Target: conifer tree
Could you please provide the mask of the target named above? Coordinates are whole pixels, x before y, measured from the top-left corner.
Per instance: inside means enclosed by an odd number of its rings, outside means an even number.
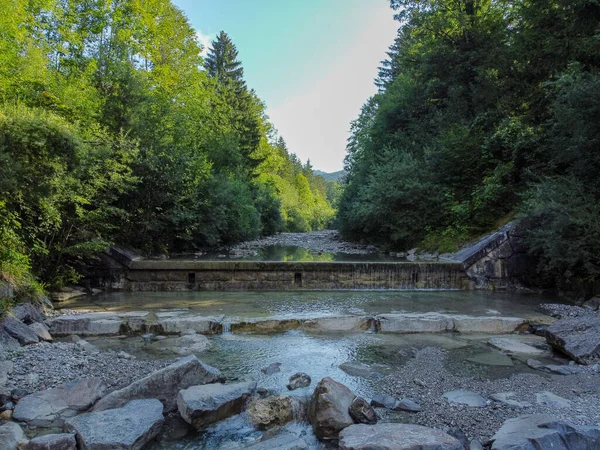
[[[242,64],[238,59],[238,52],[230,37],[222,30],[213,42],[205,61],[205,67],[209,76],[217,79],[218,84],[232,85],[237,90],[241,90],[245,89],[245,83],[243,79],[243,69]]]

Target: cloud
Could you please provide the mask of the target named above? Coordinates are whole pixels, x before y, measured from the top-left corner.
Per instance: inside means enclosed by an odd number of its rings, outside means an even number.
[[[201,43],[202,47],[202,51],[201,53],[204,58],[206,56],[211,45],[212,40],[216,37],[216,33],[208,34],[203,34],[201,30],[200,30],[196,32],[197,40]]]

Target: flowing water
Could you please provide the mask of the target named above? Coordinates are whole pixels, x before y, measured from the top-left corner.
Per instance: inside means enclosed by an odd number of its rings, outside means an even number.
[[[522,360],[509,358],[486,344],[490,335],[463,335],[456,333],[405,335],[381,334],[372,330],[343,334],[317,334],[297,330],[271,334],[239,334],[231,332],[231,318],[254,318],[270,316],[303,317],[310,315],[371,314],[403,311],[426,312],[431,311],[477,315],[504,315],[526,317],[539,317],[538,304],[552,299],[503,293],[475,292],[311,292],[253,292],[149,292],[105,294],[78,300],[64,307],[114,311],[142,310],[153,311],[179,309],[187,313],[225,316],[222,334],[210,336],[211,348],[197,355],[205,362],[220,369],[231,381],[255,380],[257,385],[274,393],[288,393],[295,396],[308,396],[322,377],[329,376],[346,385],[358,395],[371,399],[373,394],[391,392],[389,375],[396,372],[411,359],[411,350],[432,346],[448,350],[446,369],[456,375],[488,379],[505,378],[517,372],[533,372]],[[152,450],[180,449],[185,450],[232,450],[244,448],[272,431],[258,431],[249,422],[244,413],[210,427],[201,434],[189,436],[183,440],[155,445]],[[173,350],[177,345],[177,337],[167,337],[160,341],[146,342],[139,336],[123,338],[88,338],[101,349],[123,350],[140,358],[174,359],[178,357]],[[295,421],[279,430],[303,437],[314,450],[328,448],[316,440],[308,424],[301,421]],[[298,372],[307,372],[313,380],[309,387],[290,392],[285,388],[290,376]],[[351,376],[339,367],[346,362],[366,364],[374,371],[367,377]],[[276,362],[281,364],[281,371],[267,376],[260,370]],[[403,416],[388,416],[387,420],[403,420]]]

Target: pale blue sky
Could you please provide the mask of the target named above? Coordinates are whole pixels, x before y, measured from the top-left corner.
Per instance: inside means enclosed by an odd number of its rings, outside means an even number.
[[[315,168],[327,171],[336,171],[342,168],[350,123],[358,114],[361,106],[368,97],[376,92],[373,82],[379,64],[395,36],[397,27],[388,0],[175,0],[175,4],[183,10],[204,41],[209,41],[222,29],[230,35],[238,49],[248,86],[255,89],[260,98],[266,103],[271,120],[287,142],[290,151],[295,153],[304,161],[309,158]]]

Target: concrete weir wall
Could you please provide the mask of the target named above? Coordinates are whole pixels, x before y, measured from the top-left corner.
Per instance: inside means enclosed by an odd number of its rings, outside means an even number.
[[[114,270],[110,280],[105,278],[103,283],[105,287],[130,291],[221,290],[245,290],[249,289],[278,290],[387,289],[468,289],[469,281],[462,264],[451,262],[295,262],[211,261],[146,260],[140,259],[121,249],[111,248],[109,255],[122,266],[121,270]]]

